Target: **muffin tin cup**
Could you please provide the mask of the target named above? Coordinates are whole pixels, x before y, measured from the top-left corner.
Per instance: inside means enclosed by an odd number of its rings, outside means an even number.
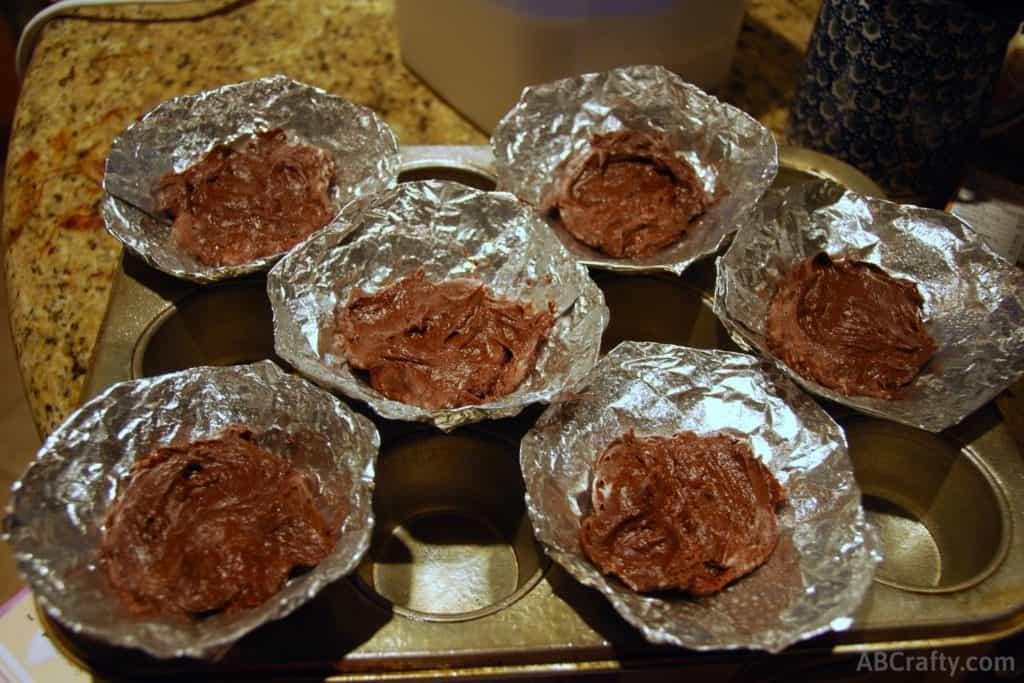
[[[113,142],[105,167],[100,208],[107,231],[148,264],[172,276],[200,283],[221,281],[268,269],[282,254],[267,255],[242,264],[218,266],[203,264],[175,243],[171,231],[171,219],[157,210],[154,189],[166,173],[183,171],[206,156],[216,145],[231,144],[250,135],[278,127],[287,131],[290,141],[314,146],[327,152],[336,164],[329,198],[336,213],[352,199],[395,185],[400,156],[396,137],[388,125],[372,110],[282,75],[278,75],[229,85],[165,101],[126,128]]]
[[[4,538],[13,545],[18,569],[49,614],[74,630],[116,645],[138,648],[156,657],[219,658],[234,641],[263,624],[286,616],[311,599],[325,586],[354,570],[368,547],[374,523],[371,507],[374,467],[380,441],[376,426],[329,394],[267,360],[252,364],[228,367],[203,366],[114,384],[78,409],[50,435],[13,490],[9,508],[3,520]],[[134,616],[110,581],[99,553],[109,514],[137,466],[158,448],[214,438],[236,424],[251,430],[257,446],[281,458],[315,482],[314,503],[337,534],[333,547],[313,568],[290,575],[277,592],[250,609],[221,611],[189,620],[179,613],[154,612]]]
[[[879,558],[870,526],[866,525],[842,430],[820,406],[770,366],[747,354],[646,342],[623,342],[610,351],[563,401],[548,408],[521,442],[520,458],[527,489],[527,506],[538,538],[561,565],[584,584],[598,589],[621,615],[652,641],[702,650],[747,648],[776,652],[819,633],[849,628],[847,616],[857,607],[870,583]],[[694,596],[671,590],[640,594],[593,563],[580,538],[585,521],[593,512],[595,464],[609,446],[625,434],[668,437],[683,431],[704,435],[727,434],[748,445],[754,457],[772,473],[785,492],[785,501],[774,511],[778,531],[772,552],[752,570],[709,595]]]
[[[499,189],[508,190],[541,211],[574,160],[590,152],[594,137],[624,131],[639,131],[665,139],[679,159],[693,168],[699,184],[710,204],[679,239],[650,255],[632,258],[614,258],[576,239],[558,220],[548,220],[552,230],[578,261],[594,268],[625,272],[668,272],[678,275],[698,261],[719,251],[773,180],[778,170],[778,147],[771,132],[751,116],[692,85],[661,65],[634,65],[572,77],[525,88],[518,102],[498,123],[491,138]]]
[[[469,429],[442,435],[433,430],[419,429],[389,444],[381,461],[375,495],[375,513],[378,521],[371,552],[358,573],[361,589],[397,614],[411,619],[436,622],[460,622],[481,618],[508,607],[531,589],[540,579],[549,562],[533,536],[524,505],[524,491],[517,463],[518,444],[512,439]]]
[[[961,421],[1024,374],[1024,272],[991,251],[959,218],[938,210],[899,204],[853,192],[828,180],[795,185],[767,193],[735,236],[728,250],[717,259],[715,311],[739,343],[755,348],[810,393],[853,408],[864,413],[937,433]],[[935,342],[937,350],[896,400],[845,394],[802,376],[769,351],[766,331],[769,306],[782,278],[797,264],[823,251],[835,260],[844,258],[876,265],[891,276],[911,281],[923,300],[922,315],[927,332]]]
[[[586,373],[597,359],[602,333],[609,318],[601,293],[584,268],[548,232],[541,219],[530,208],[507,193],[481,191],[452,181],[420,180],[353,202],[328,226],[292,250],[269,272],[267,288],[274,314],[274,342],[277,353],[316,383],[366,403],[384,418],[431,423],[444,431],[475,422],[512,416],[530,404],[551,402],[564,388]],[[526,305],[536,313],[550,310],[554,322],[521,381],[507,394],[491,396],[481,402],[447,407],[429,407],[387,396],[373,387],[368,375],[350,364],[348,347],[338,342],[336,326],[340,312],[357,293],[373,294],[421,272],[430,283],[466,278],[483,284],[496,297]]]

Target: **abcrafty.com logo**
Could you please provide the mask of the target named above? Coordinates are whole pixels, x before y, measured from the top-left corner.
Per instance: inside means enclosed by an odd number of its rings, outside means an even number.
[[[948,673],[951,677],[963,673],[973,673],[978,672],[998,674],[1012,674],[1016,672],[1016,661],[1014,656],[967,656],[953,655],[937,650],[927,652],[883,651],[861,654],[856,667],[858,672],[865,671],[875,673],[883,672],[914,673]]]

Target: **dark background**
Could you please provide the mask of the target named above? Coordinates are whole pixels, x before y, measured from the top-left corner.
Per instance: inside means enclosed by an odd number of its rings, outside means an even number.
[[[47,4],[42,0],[4,0],[0,5],[0,163],[5,159],[13,114],[18,91],[18,84],[15,72],[15,49],[21,28],[27,23],[34,14]]]

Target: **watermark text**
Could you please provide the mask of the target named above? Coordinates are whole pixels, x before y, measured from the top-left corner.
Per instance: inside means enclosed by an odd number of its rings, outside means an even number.
[[[951,677],[964,673],[973,673],[977,672],[999,674],[1012,674],[1016,672],[1016,659],[1012,656],[972,656],[954,655],[938,650],[933,650],[926,652],[909,652],[896,650],[862,653],[858,659],[857,671],[878,672],[917,673],[948,673]]]

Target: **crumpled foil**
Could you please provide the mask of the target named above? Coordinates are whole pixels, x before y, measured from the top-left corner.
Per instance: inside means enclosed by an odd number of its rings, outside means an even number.
[[[610,270],[642,272],[662,270],[680,274],[693,262],[716,253],[744,216],[771,184],[778,170],[778,150],[772,133],[745,112],[720,101],[661,66],[641,65],[582,75],[524,89],[518,103],[501,119],[492,136],[499,189],[510,191],[537,208],[561,179],[566,162],[588,151],[593,136],[621,130],[639,130],[665,134],[698,175],[708,196],[716,200],[680,241],[652,255],[634,259],[612,258],[575,239],[558,221],[548,221],[565,246],[583,264]]]
[[[125,129],[114,141],[106,163],[101,210],[107,230],[148,264],[171,275],[204,284],[268,269],[281,255],[270,255],[242,265],[214,267],[202,264],[174,244],[171,235],[171,219],[157,211],[153,192],[160,178],[170,172],[181,172],[203,158],[214,146],[278,127],[284,128],[292,141],[319,147],[331,154],[336,164],[332,198],[339,211],[349,200],[395,185],[400,163],[397,141],[393,132],[372,110],[279,74],[168,100]]]
[[[530,207],[506,193],[480,191],[451,181],[430,180],[410,183],[350,203],[332,224],[291,251],[268,274],[268,292],[273,309],[275,352],[320,385],[368,403],[380,416],[399,420],[429,422],[446,431],[468,423],[512,416],[533,402],[550,402],[563,388],[586,374],[597,360],[602,334],[610,316],[601,291]],[[355,373],[343,358],[324,352],[323,330],[334,323],[337,308],[346,304],[355,289],[373,293],[421,269],[433,282],[465,277],[485,283],[497,296],[530,304],[537,312],[554,302],[556,322],[531,371],[514,392],[485,404],[433,410],[388,399]]]
[[[78,410],[51,434],[15,488],[3,525],[5,539],[13,545],[19,570],[48,614],[71,629],[119,646],[139,648],[156,657],[219,657],[242,635],[269,621],[282,618],[315,596],[323,587],[354,570],[369,545],[374,521],[371,504],[375,461],[380,442],[375,426],[336,398],[269,361],[246,366],[197,368],[161,376],[116,384]],[[261,446],[315,473],[327,517],[344,514],[336,547],[316,568],[290,580],[284,588],[260,607],[233,614],[220,614],[198,621],[133,616],[119,609],[120,602],[96,560],[105,520],[120,485],[126,483],[134,464],[162,445],[191,442],[214,436],[231,424],[244,424],[261,433]]]
[[[1024,373],[1024,273],[985,247],[980,238],[956,217],[938,210],[898,204],[857,194],[825,180],[768,192],[738,232],[729,250],[718,259],[714,310],[739,345],[754,348],[772,360],[806,390],[865,413],[936,432],[960,422]],[[804,378],[769,353],[764,336],[768,307],[780,278],[800,261],[823,250],[835,258],[845,257],[878,265],[890,275],[913,281],[924,299],[923,312],[927,329],[937,343],[938,352],[913,382],[906,397],[898,400],[846,396]]]
[[[623,342],[602,359],[586,379],[573,388],[576,397],[549,407],[521,443],[521,463],[527,491],[526,502],[535,532],[549,554],[582,583],[602,591],[617,611],[650,641],[701,650],[745,648],[775,651],[828,630],[845,630],[869,586],[880,557],[873,531],[865,519],[842,430],[813,400],[778,373],[749,355],[651,343]],[[779,539],[774,552],[764,565],[712,596],[698,597],[662,593],[647,595],[634,592],[617,579],[602,575],[581,550],[581,520],[591,512],[592,466],[609,444],[631,429],[639,435],[670,435],[687,429],[700,434],[725,432],[744,439],[784,487],[788,498],[779,511]]]

